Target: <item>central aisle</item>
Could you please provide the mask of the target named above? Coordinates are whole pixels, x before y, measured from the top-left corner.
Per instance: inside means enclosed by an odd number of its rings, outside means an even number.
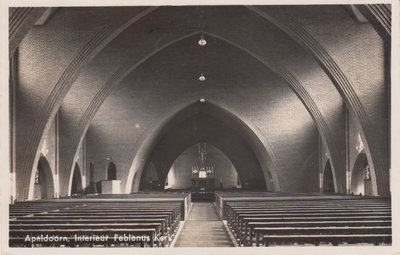
[[[212,203],[195,202],[192,207],[190,214],[185,222],[182,230],[178,237],[175,247],[232,247],[233,245],[231,240],[227,232]]]

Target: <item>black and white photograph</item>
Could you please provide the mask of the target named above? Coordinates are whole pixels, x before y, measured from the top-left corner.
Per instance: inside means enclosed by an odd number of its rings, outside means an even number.
[[[30,2],[2,2],[1,10],[6,24],[2,28],[1,94],[2,132],[2,253],[7,254],[45,254],[49,253],[82,254],[129,254],[178,253],[239,254],[253,252],[257,254],[321,254],[400,254],[396,224],[399,153],[398,99],[399,35],[399,3],[395,1],[315,2],[259,2],[255,3],[185,2],[74,2],[69,5],[36,1]]]

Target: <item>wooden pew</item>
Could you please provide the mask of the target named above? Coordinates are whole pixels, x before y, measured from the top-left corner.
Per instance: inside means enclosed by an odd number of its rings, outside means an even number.
[[[65,208],[71,208],[83,205],[80,203],[60,203],[40,202],[23,202],[21,203],[13,204],[9,206],[9,217],[13,218],[14,217],[36,214],[45,213],[51,211],[56,211]]]
[[[286,227],[291,227],[295,228],[304,227],[358,227],[363,226],[367,227],[374,226],[381,226],[390,227],[392,223],[391,220],[378,220],[360,221],[356,221],[308,221],[286,222],[250,222],[246,223],[245,229],[245,233],[243,236],[244,239],[241,239],[241,243],[247,246],[253,246],[253,237],[255,228],[259,232],[258,234],[262,233],[264,229],[270,229]]]
[[[144,236],[149,237],[138,240],[143,246],[147,245],[154,248],[154,242],[156,230],[155,228],[131,229],[88,229],[84,226],[83,228],[59,229],[14,229],[10,230],[10,234],[9,245],[13,247],[20,245],[26,246],[30,243],[25,241],[27,236],[34,237],[47,236],[57,236],[61,240],[57,242],[53,241],[43,242],[38,242],[43,246],[66,245],[71,246],[80,245],[86,245],[95,243],[97,242],[93,240],[84,241],[86,240],[77,241],[75,235],[80,236],[108,236],[106,241],[99,240],[97,243],[100,243],[110,245],[111,243],[122,242],[118,240],[114,240],[114,236],[118,235],[122,236],[131,234],[133,236]],[[124,243],[133,244],[137,242],[136,237],[135,240],[121,241]]]
[[[384,243],[391,242],[391,207],[390,200],[377,198],[365,199],[359,197],[345,196],[322,197],[301,195],[297,196],[271,197],[271,194],[259,192],[253,197],[249,194],[239,194],[237,200],[233,194],[216,194],[216,205],[221,207],[221,214],[227,221],[229,227],[239,243],[246,246],[253,245],[253,237],[258,237],[258,242],[263,240],[266,244],[273,243],[280,244],[294,241],[294,236],[301,236],[296,239],[296,243],[301,243],[301,237],[305,237],[305,243],[312,239],[312,234],[318,233],[321,237],[322,243],[325,240],[336,245],[342,242],[351,243],[359,242],[364,243]],[[319,244],[318,238],[310,243]],[[356,233],[365,238],[355,238]],[[274,238],[265,240],[265,235]],[[280,242],[278,236],[285,236]],[[330,242],[328,235],[332,237]]]
[[[96,224],[105,228],[108,227],[115,227],[119,225],[122,227],[126,225],[131,226],[136,226],[132,224],[140,225],[153,224],[160,224],[161,232],[162,235],[166,234],[170,227],[167,223],[167,219],[163,218],[155,218],[151,219],[147,218],[141,219],[117,219],[113,218],[113,219],[57,219],[50,220],[46,219],[22,219],[11,221],[9,225],[11,229],[17,229],[21,227],[27,227],[29,226],[33,228],[45,228],[47,225],[58,226],[62,224],[67,224],[71,226],[75,224],[83,224],[86,226],[92,226]]]
[[[14,214],[10,213],[10,246],[29,246],[30,243],[25,242],[26,235],[57,235],[63,237],[64,241],[57,242],[56,246],[64,245],[65,246],[88,245],[90,244],[117,245],[124,242],[109,240],[106,242],[86,242],[74,240],[74,235],[109,235],[110,237],[115,234],[148,234],[150,240],[146,241],[140,241],[141,246],[148,245],[152,247],[167,244],[163,241],[159,241],[158,237],[171,236],[177,228],[180,221],[184,216],[185,210],[186,197],[188,193],[184,194],[180,193],[171,195],[178,198],[171,200],[170,194],[165,195],[166,199],[160,198],[156,195],[152,194],[141,194],[142,199],[124,199],[111,197],[107,199],[102,198],[98,199],[75,198],[71,199],[56,200],[41,202],[30,202],[18,204],[18,206],[11,206]],[[47,246],[52,245],[52,242],[43,242],[33,246]],[[25,203],[28,207],[27,211],[22,209]],[[133,240],[126,243],[130,245],[135,243]],[[152,196],[156,197],[153,199],[147,199]]]
[[[330,243],[336,246],[341,243],[345,243],[349,244],[356,243],[372,243],[376,245],[383,243],[388,244],[392,242],[392,234],[343,234],[311,235],[297,235],[263,235],[263,242],[264,246],[269,246],[271,242],[276,244],[289,243],[298,243],[303,244],[308,243],[318,245],[322,242]]]
[[[381,215],[377,214],[360,215],[348,214],[344,214],[340,215],[325,213],[311,215],[309,214],[283,214],[279,215],[257,214],[241,214],[237,217],[235,222],[233,224],[234,229],[240,236],[243,232],[246,233],[246,225],[249,221],[258,222],[280,222],[303,221],[336,221],[340,220],[344,221],[365,220],[379,219],[383,220],[387,220],[391,219],[391,214],[385,214]]]
[[[166,213],[160,212],[156,214],[148,214],[150,213],[142,214],[125,214],[127,215],[117,213],[113,214],[95,215],[88,215],[84,214],[80,215],[67,215],[69,214],[57,215],[50,214],[44,215],[39,215],[29,218],[30,222],[30,225],[33,219],[34,224],[43,224],[43,222],[49,222],[52,220],[58,220],[58,225],[63,224],[73,225],[75,221],[80,221],[85,220],[85,224],[96,224],[95,220],[96,221],[103,221],[102,225],[105,227],[111,223],[104,223],[104,220],[108,220],[108,222],[114,222],[114,223],[118,221],[126,223],[129,221],[135,220],[139,225],[141,220],[144,224],[150,224],[142,221],[151,220],[160,219],[163,221],[158,224],[162,224],[161,233],[163,234],[167,232],[173,232],[176,228],[179,223],[179,219],[172,220],[171,213]],[[21,218],[10,221],[11,225],[21,225],[21,222],[29,220],[27,218]]]
[[[256,238],[256,246],[259,246],[260,236],[266,242],[270,243],[274,241],[264,238],[267,236],[278,236],[276,235],[285,236],[289,236],[300,235],[304,236],[309,235],[313,236],[316,235],[359,235],[370,234],[379,235],[384,234],[386,237],[386,234],[391,234],[391,226],[344,226],[326,226],[324,227],[320,226],[315,227],[256,227],[254,230]],[[316,239],[315,245],[318,245],[318,239]]]

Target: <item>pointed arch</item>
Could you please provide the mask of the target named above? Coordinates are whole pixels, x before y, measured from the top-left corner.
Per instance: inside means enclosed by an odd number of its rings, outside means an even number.
[[[176,158],[172,163],[168,170],[163,174],[162,179],[165,183],[161,183],[161,187],[166,186],[167,179],[170,187],[171,184],[179,189],[184,188],[191,188],[191,180],[192,174],[191,167],[199,163],[196,159],[199,159],[198,152],[198,147],[199,143],[195,142],[187,147],[181,152],[178,152]],[[206,143],[207,150],[205,158],[205,162],[209,162],[206,165],[212,168],[212,176],[214,179],[214,189],[220,189],[230,187],[237,187],[237,179],[240,178],[237,172],[236,167],[230,158],[217,146],[212,143],[208,142]],[[269,187],[268,182],[265,186]],[[241,178],[244,178],[243,173]]]
[[[36,171],[34,177],[33,181],[34,183],[33,194],[31,194],[31,199],[35,199],[54,198],[55,196],[54,191],[55,193],[55,186],[53,174],[50,166],[45,156],[41,155],[39,159]]]
[[[384,148],[380,144],[382,139],[387,139],[389,136],[378,136],[374,124],[375,120],[371,120],[370,115],[365,106],[362,102],[358,92],[349,76],[327,49],[324,44],[319,41],[304,27],[300,23],[291,21],[284,23],[279,20],[272,15],[268,13],[256,6],[247,6],[248,9],[274,25],[284,32],[305,49],[311,53],[314,58],[329,77],[332,82],[343,99],[346,106],[356,117],[356,124],[360,132],[361,137],[365,146],[365,152],[370,163],[370,170],[372,174],[372,193],[386,196],[390,195],[389,162],[382,151],[382,149],[386,150],[390,147]],[[388,29],[383,33],[390,34]],[[378,28],[382,30],[382,24]],[[389,65],[390,61],[385,60]],[[391,100],[389,96],[386,100]],[[384,15],[385,20],[388,16]]]
[[[112,30],[111,27],[105,27],[92,37],[83,47],[79,49],[53,85],[50,96],[48,96],[42,109],[35,120],[32,124],[31,128],[26,131],[27,141],[25,148],[21,154],[21,161],[16,167],[21,174],[17,175],[20,192],[17,193],[17,200],[24,201],[27,193],[29,198],[32,191],[29,181],[32,181],[34,173],[34,166],[39,157],[44,135],[47,134],[54,119],[60,107],[65,96],[78,76],[80,69],[93,59],[106,45],[131,25],[144,17],[159,7],[152,6],[145,9],[132,17],[116,29]],[[60,171],[60,194],[70,194],[70,182],[66,181],[70,172],[73,171],[74,166],[72,163],[70,171]],[[64,165],[59,168],[64,170]],[[46,8],[40,8],[44,11]],[[29,173],[31,178],[29,180]]]
[[[328,159],[325,166],[323,174],[323,192],[326,193],[334,193],[336,189],[335,188],[335,184],[333,172],[331,165],[330,159]]]
[[[97,93],[96,100],[91,101],[89,106],[85,111],[77,128],[77,132],[79,132],[81,142],[85,135],[93,118],[103,102],[119,85],[122,81],[136,69],[156,54],[181,41],[197,35],[202,34],[215,38],[235,47],[254,58],[280,77],[294,92],[309,113],[315,124],[320,134],[329,154],[332,159],[332,167],[335,171],[338,164],[338,172],[345,169],[339,165],[341,164],[340,152],[335,144],[335,140],[323,115],[316,103],[314,98],[309,94],[303,85],[296,76],[279,63],[264,59],[241,45],[222,36],[206,31],[196,31],[187,34],[165,43],[146,55],[141,59],[130,66],[121,68],[115,71],[104,84],[101,90]],[[270,148],[269,150],[271,154],[264,156],[265,160],[271,160],[276,167],[279,168],[279,163],[276,156],[273,152],[272,147],[269,143],[261,133],[258,134],[265,146]],[[338,188],[345,192],[345,179],[344,177],[338,180]],[[271,185],[274,185],[274,190],[279,190],[279,184],[272,181],[278,179],[275,177],[269,181]],[[126,193],[131,190],[130,180],[133,176],[128,176],[126,188]],[[257,133],[256,126],[252,130]],[[245,119],[245,115],[240,117]]]
[[[128,176],[125,193],[138,190],[141,177],[147,163],[153,155],[155,148],[159,145],[163,138],[168,140],[168,134],[175,130],[178,125],[183,124],[192,118],[203,117],[210,121],[215,121],[221,124],[224,129],[228,125],[232,130],[243,142],[248,148],[249,155],[253,155],[254,159],[259,166],[259,172],[258,174],[255,165],[252,180],[256,186],[265,189],[272,176],[273,187],[268,187],[272,191],[279,191],[279,182],[277,176],[277,172],[279,168],[279,164],[275,157],[272,147],[263,135],[255,128],[248,125],[245,117],[236,114],[208,101],[203,103],[198,101],[184,106],[177,109],[161,122],[158,122],[158,125],[146,135],[138,151],[134,152],[133,161]],[[177,146],[177,152],[171,152],[171,156],[167,159],[168,163],[168,167],[163,167],[168,171],[170,166],[182,150],[195,141],[198,142],[196,136],[191,133],[186,136],[179,148]],[[228,148],[222,148],[223,144],[221,143],[217,146],[233,161],[233,157],[226,152]],[[203,134],[201,138],[207,139],[207,134]],[[161,172],[164,180],[166,176],[165,172]],[[224,135],[223,132],[217,134]],[[244,172],[249,169],[243,169]],[[216,130],[214,125],[213,130]],[[206,139],[205,142],[210,142]],[[229,152],[233,155],[233,152]]]
[[[153,162],[149,162],[146,168],[147,170],[144,175],[143,174],[140,182],[140,186],[139,189],[142,190],[153,190],[158,188],[158,184],[160,184],[160,179],[154,163]]]
[[[69,196],[76,195],[80,195],[83,193],[83,189],[82,176],[80,168],[77,162],[75,165],[73,172],[71,173],[71,177],[72,177],[70,181]]]
[[[361,151],[358,155],[355,161],[353,168],[351,172],[351,181],[350,192],[357,195],[372,195],[372,190],[371,173],[368,159],[366,154],[365,151]]]
[[[107,166],[107,175],[106,179],[109,180],[117,180],[117,169],[114,163],[113,162],[109,162]]]

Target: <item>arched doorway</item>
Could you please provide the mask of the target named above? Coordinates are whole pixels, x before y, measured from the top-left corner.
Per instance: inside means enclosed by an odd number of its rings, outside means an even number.
[[[38,164],[35,175],[34,186],[34,191],[33,198],[34,200],[48,198],[54,198],[54,182],[52,172],[49,164],[47,160],[44,156],[41,156],[38,162]]]
[[[332,171],[331,166],[329,158],[326,163],[323,175],[323,192],[326,193],[334,193],[335,191],[334,187],[334,183]]]
[[[350,191],[352,194],[359,195],[372,195],[372,185],[371,181],[370,172],[367,156],[366,156],[365,152],[361,152],[357,157],[355,162],[351,176],[351,184]]]
[[[107,167],[107,180],[117,180],[117,178],[116,167],[114,163],[110,162]]]
[[[77,163],[76,162],[74,169],[73,177],[72,182],[71,192],[71,196],[76,195],[78,195],[82,194],[82,180],[81,176],[80,169]]]

